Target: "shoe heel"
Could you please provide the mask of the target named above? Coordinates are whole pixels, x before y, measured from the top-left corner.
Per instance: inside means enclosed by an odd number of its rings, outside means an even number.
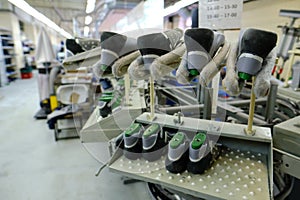
[[[187,164],[189,160],[189,152],[188,148],[189,144],[187,136],[182,132],[177,132],[173,137],[169,143],[168,148],[168,155],[165,162],[166,168],[169,172],[174,173],[180,173],[184,172],[187,168]]]
[[[143,132],[143,128],[141,124],[136,123],[132,123],[130,127],[123,132],[124,147],[123,151],[123,155],[127,158],[131,160],[135,160],[141,157],[142,151],[142,142],[141,133]]]
[[[166,153],[167,147],[166,149],[166,144],[162,138],[161,135],[162,130],[159,124],[152,124],[145,130],[142,137],[143,145],[143,152],[142,154],[144,159],[145,159],[151,162],[157,160]]]
[[[209,168],[213,163],[213,158],[207,138],[206,134],[204,133],[197,133],[191,142],[189,148],[189,161],[187,165],[187,169],[189,173],[190,172],[194,174],[203,174],[205,170]]]

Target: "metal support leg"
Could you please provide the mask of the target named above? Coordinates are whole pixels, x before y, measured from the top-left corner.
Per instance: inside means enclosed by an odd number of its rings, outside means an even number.
[[[271,85],[269,94],[267,100],[266,109],[265,120],[269,123],[271,123],[274,115],[274,111],[275,107],[277,93],[278,85],[277,83],[271,81]]]
[[[211,118],[212,111],[212,107],[211,103],[212,101],[212,97],[213,89],[211,88],[206,87],[202,89],[204,89],[204,108],[203,119],[207,119],[210,120]]]

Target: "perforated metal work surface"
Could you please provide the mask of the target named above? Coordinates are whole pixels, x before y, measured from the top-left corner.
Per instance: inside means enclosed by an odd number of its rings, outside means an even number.
[[[201,175],[196,175],[186,172],[179,174],[172,174],[165,169],[165,156],[155,162],[148,162],[142,158],[137,160],[129,160],[123,156],[122,156],[110,165],[110,169],[113,171],[129,177],[162,185],[166,187],[198,197],[213,199],[248,199],[263,200],[270,199],[268,180],[267,160],[266,156],[259,153],[247,152],[236,150],[232,150],[228,148],[223,148],[221,154],[218,159],[211,168]]]

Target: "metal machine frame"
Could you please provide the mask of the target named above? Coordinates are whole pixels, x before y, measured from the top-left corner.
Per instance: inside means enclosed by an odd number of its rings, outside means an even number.
[[[128,177],[160,185],[167,188],[196,197],[219,199],[227,198],[234,199],[252,198],[259,199],[271,199],[272,195],[273,173],[273,165],[272,138],[270,128],[255,127],[257,133],[253,136],[248,136],[244,134],[245,125],[241,125],[183,117],[181,119],[181,123],[178,123],[178,117],[161,114],[155,114],[156,117],[154,121],[150,121],[146,118],[149,113],[144,113],[136,118],[135,122],[145,124],[158,123],[162,126],[163,130],[179,130],[188,132],[192,134],[200,130],[204,130],[208,133],[216,136],[220,136],[218,142],[227,147],[222,153],[220,157],[215,163],[212,168],[202,175],[195,175],[185,172],[181,174],[172,174],[165,170],[164,165],[164,157],[156,162],[148,162],[142,159],[135,161],[129,160],[122,156],[120,150],[116,151],[109,163],[110,170]],[[225,180],[230,180],[227,185]]]

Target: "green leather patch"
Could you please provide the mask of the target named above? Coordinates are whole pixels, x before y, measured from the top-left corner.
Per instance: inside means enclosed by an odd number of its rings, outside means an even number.
[[[160,128],[161,127],[157,124],[153,124],[150,126],[144,131],[143,136],[144,137],[146,138],[158,132]]]
[[[129,137],[135,133],[136,133],[140,130],[141,126],[141,125],[137,123],[132,123],[134,124],[131,124],[129,128],[125,130],[125,137]]]
[[[198,149],[202,146],[206,139],[206,134],[202,133],[197,133],[195,137],[193,138],[192,143],[192,148],[194,149]]]
[[[185,138],[185,134],[182,132],[177,132],[173,137],[170,142],[170,147],[173,149],[175,149],[181,145],[179,144],[182,144],[183,143]]]

